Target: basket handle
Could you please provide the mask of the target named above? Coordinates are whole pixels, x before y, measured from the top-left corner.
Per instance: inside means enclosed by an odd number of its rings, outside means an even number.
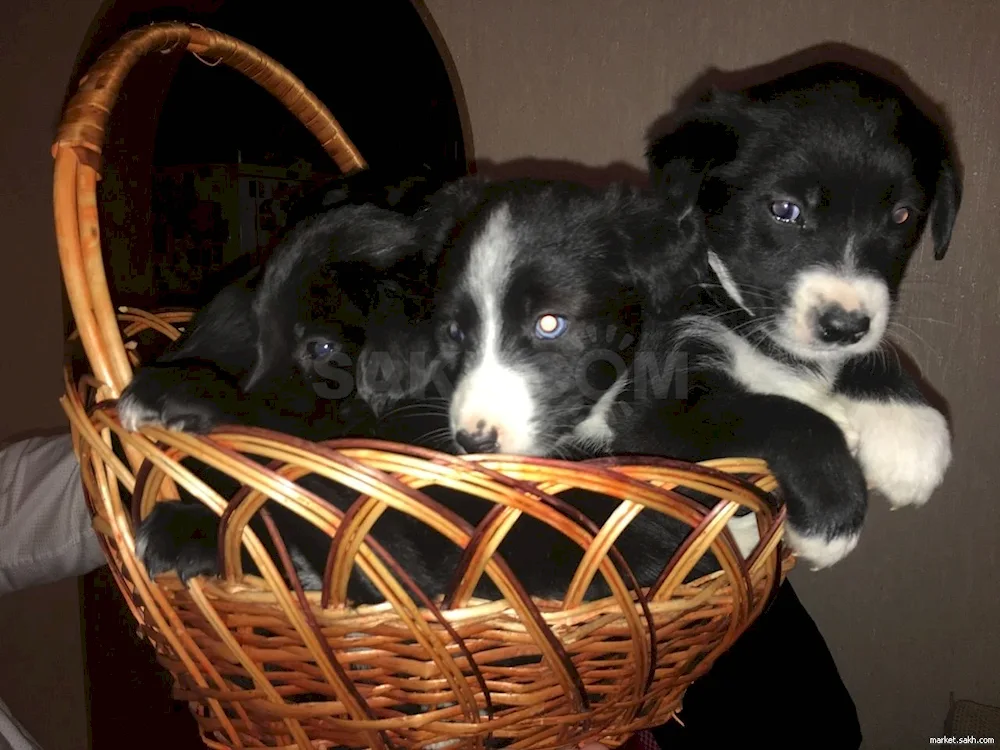
[[[158,23],[128,32],[103,53],[81,81],[77,92],[66,105],[52,151],[55,162],[54,189],[55,227],[63,275],[77,327],[94,375],[109,389],[107,395],[116,398],[132,376],[105,275],[100,240],[96,190],[109,117],[128,73],[146,55],[183,48],[194,54],[220,62],[246,75],[274,96],[305,125],[344,173],[366,168],[363,158],[329,111],[289,70],[252,46],[216,31],[180,23]]]

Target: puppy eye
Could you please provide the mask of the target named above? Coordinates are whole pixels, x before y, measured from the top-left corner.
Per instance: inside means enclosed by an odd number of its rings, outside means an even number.
[[[556,339],[561,336],[565,331],[567,327],[567,321],[565,317],[553,314],[545,314],[538,318],[535,325],[535,336],[541,339],[548,340]]]
[[[776,201],[770,204],[770,210],[773,216],[779,221],[785,223],[795,223],[799,218],[801,214],[801,210],[799,206],[789,201]]]
[[[900,225],[906,222],[910,216],[910,210],[906,207],[897,207],[892,213],[892,218],[893,222]]]
[[[306,350],[309,356],[314,359],[321,359],[327,357],[335,351],[335,346],[333,342],[323,339],[317,339],[309,342],[306,346]]]
[[[457,322],[452,322],[448,328],[448,334],[451,339],[458,343],[464,342],[465,335],[461,328]]]

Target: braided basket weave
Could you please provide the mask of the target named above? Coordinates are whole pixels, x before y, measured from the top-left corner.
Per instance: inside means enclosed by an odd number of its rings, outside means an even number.
[[[129,33],[100,57],[67,105],[53,150],[55,225],[65,282],[89,370],[80,376],[68,365],[63,405],[71,423],[85,494],[113,574],[142,632],[175,678],[176,697],[189,702],[206,745],[213,748],[373,748],[466,747],[561,748],[594,738],[615,747],[637,730],[662,724],[676,713],[687,684],[705,672],[759,614],[793,562],[780,543],[784,515],[770,495],[776,484],[761,461],[737,459],[691,464],[658,459],[575,463],[513,457],[459,458],[392,444],[353,439],[317,445],[263,430],[229,427],[206,437],[153,428],[129,434],[116,419],[115,403],[150,337],[174,340],[189,313],[154,314],[113,306],[103,267],[96,194],[109,115],[128,71],[146,54],[179,47],[244,73],[280,100],[316,137],[343,171],[366,165],[328,110],[291,73],[253,47],[213,31],[181,24],[156,24]],[[157,502],[177,499],[180,485],[221,516],[219,579],[195,578],[186,588],[173,573],[151,580],[134,553],[134,529]],[[533,601],[495,550],[523,513],[548,523],[586,550],[564,601]],[[366,533],[387,508],[410,514],[467,550],[445,598],[432,602]],[[640,590],[613,543],[639,512],[668,514],[692,529],[651,589]],[[330,535],[331,548],[322,592],[304,591],[264,503],[269,499],[291,509]],[[432,501],[420,489],[438,483],[493,502],[493,509],[476,529]],[[356,490],[359,498],[345,514],[294,483],[308,472],[322,474]],[[558,499],[571,487],[601,492],[616,508],[600,529]],[[742,506],[755,512],[762,540],[744,561],[725,525]],[[384,592],[386,603],[357,609],[345,605],[348,576],[355,563]],[[190,456],[237,479],[244,488],[229,502],[181,464]],[[471,598],[483,575],[491,577],[506,599],[494,602]],[[599,602],[582,601],[593,576],[604,576],[614,595]],[[258,513],[279,552],[273,560],[247,523]],[[692,582],[687,573],[709,551],[721,570]],[[676,490],[694,490],[720,500],[708,510]],[[242,574],[240,547],[248,552],[262,575]]]

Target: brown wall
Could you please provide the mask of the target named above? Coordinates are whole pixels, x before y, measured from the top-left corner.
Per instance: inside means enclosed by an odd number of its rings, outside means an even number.
[[[995,237],[1000,175],[996,138],[1000,114],[1000,3],[984,0],[776,0],[770,3],[741,0],[504,0],[426,0],[451,54],[466,95],[477,158],[502,161],[534,156],[600,165],[622,161],[641,167],[644,130],[669,109],[675,96],[709,65],[731,70],[753,66],[827,40],[852,43],[894,60],[952,115],[966,172],[966,199],[950,256],[936,265],[924,249],[906,286],[897,337],[952,406],[956,432],[956,459],[946,483],[926,508],[888,513],[884,503],[876,500],[859,549],[846,561],[826,572],[795,571],[793,580],[826,636],[859,706],[868,750],[926,746],[928,737],[940,734],[951,690],[959,697],[1000,704],[1000,609],[999,487],[997,370],[1000,365],[1000,264]]]
[[[57,401],[61,392],[62,332],[61,284],[52,225],[52,161],[49,150],[52,134],[80,42],[100,0],[5,0],[4,21],[0,26],[0,174],[0,222],[4,237],[0,250],[0,338],[4,348],[0,360],[0,440],[29,431],[64,426],[65,419]],[[86,745],[86,722],[77,580],[73,579],[0,598],[0,695],[46,750],[82,750]]]

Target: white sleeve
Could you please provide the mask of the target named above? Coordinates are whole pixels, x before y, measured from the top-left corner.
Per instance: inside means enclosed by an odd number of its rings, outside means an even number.
[[[0,699],[0,750],[41,750],[38,744],[12,714],[6,704]]]
[[[105,563],[84,499],[79,467],[69,435],[54,437],[36,437],[13,443],[0,450],[0,595],[65,578],[84,575]]]

